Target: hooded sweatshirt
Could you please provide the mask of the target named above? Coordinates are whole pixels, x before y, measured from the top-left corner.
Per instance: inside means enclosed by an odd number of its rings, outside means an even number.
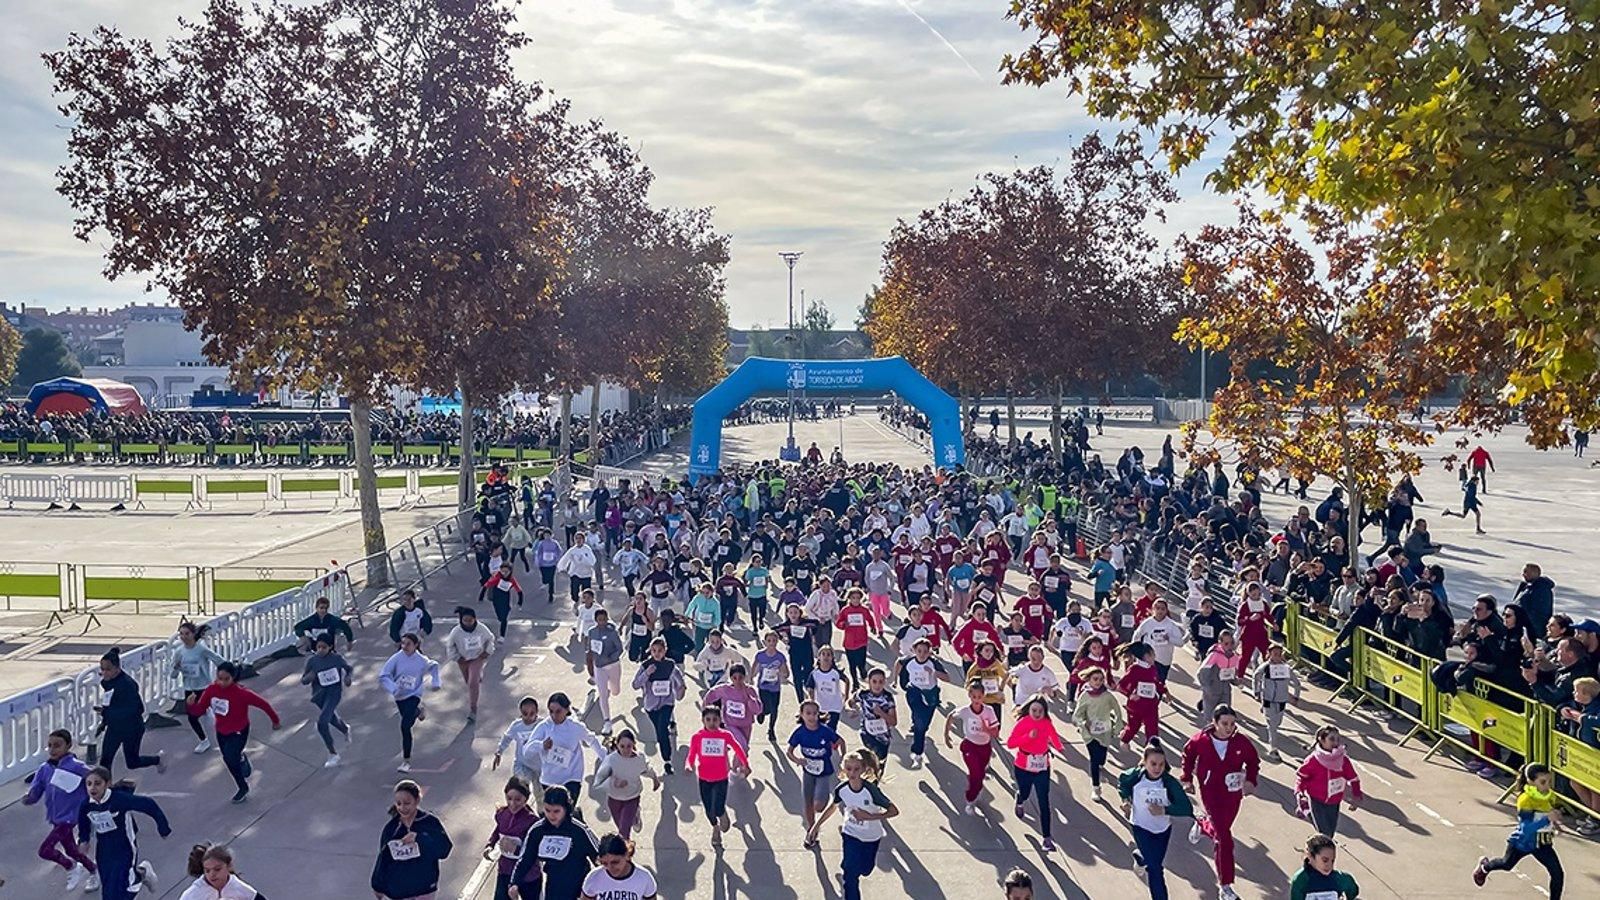
[[[1112,690],[1103,687],[1098,693],[1085,688],[1079,692],[1073,714],[1073,720],[1085,742],[1094,741],[1108,748],[1113,746],[1117,736],[1124,724],[1124,716],[1121,704]]]
[[[87,796],[84,780],[91,768],[69,751],[58,761],[46,760],[36,771],[24,801],[26,805],[32,805],[44,798],[47,821],[52,825],[76,825]]]
[[[1296,791],[1322,804],[1339,804],[1347,793],[1358,801],[1363,797],[1358,774],[1343,745],[1330,752],[1319,747],[1314,747],[1298,770]]]

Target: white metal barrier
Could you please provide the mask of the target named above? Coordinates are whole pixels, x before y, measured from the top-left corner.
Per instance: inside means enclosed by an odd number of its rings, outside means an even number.
[[[6,473],[0,476],[0,496],[11,506],[18,502],[38,502],[51,503],[61,499],[61,476],[49,474]]]
[[[122,475],[69,474],[61,477],[61,499],[72,502],[119,503],[131,503],[135,496],[132,476]]]

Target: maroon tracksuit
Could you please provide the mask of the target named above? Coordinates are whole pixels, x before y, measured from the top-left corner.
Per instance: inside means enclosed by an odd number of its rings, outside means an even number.
[[[1259,774],[1259,756],[1252,742],[1238,731],[1226,741],[1224,753],[1219,756],[1214,739],[1214,726],[1207,726],[1188,741],[1183,750],[1181,780],[1185,786],[1197,785],[1207,818],[1201,825],[1202,831],[1214,840],[1214,858],[1219,885],[1231,885],[1234,881],[1234,842],[1231,829],[1239,811],[1246,783],[1254,790]]]

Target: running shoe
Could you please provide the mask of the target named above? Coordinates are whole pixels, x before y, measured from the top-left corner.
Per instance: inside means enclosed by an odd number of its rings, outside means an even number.
[[[333,768],[340,765],[341,759],[340,755],[336,753],[330,755],[324,764],[324,768]]]
[[[476,724],[476,713],[469,713],[466,722],[469,726]]]
[[[421,722],[426,720],[426,712],[425,708],[419,705],[417,712],[417,721]]]
[[[207,739],[203,739],[194,747],[193,754],[202,754],[207,752],[213,747],[211,742],[208,737]]]
[[[80,864],[76,864],[67,876],[66,889],[70,891],[78,889],[88,874],[87,870]]]
[[[1042,849],[1046,852],[1055,852],[1056,847],[1052,839],[1047,837],[1042,840]]]
[[[158,774],[165,774],[167,770],[167,764],[165,759],[164,750],[157,753],[157,768]]]
[[[1188,834],[1188,839],[1191,844],[1198,844],[1203,833],[1201,825],[1201,820],[1197,818],[1191,827]]]
[[[1024,804],[1019,803],[1015,807],[1015,814],[1017,818],[1024,818],[1026,813]]]
[[[964,813],[970,816],[974,816],[978,814],[977,808],[973,804],[969,803],[964,806]]]
[[[401,761],[403,762],[396,767],[396,771],[402,773],[408,773],[412,771],[412,767],[410,761]]]
[[[100,891],[101,887],[101,880],[98,873],[89,873],[84,885],[84,891],[86,894]]]
[[[233,804],[241,804],[245,802],[249,793],[248,789],[240,789],[233,797],[230,802]]]
[[[139,875],[142,885],[153,892],[158,888],[159,880],[156,871],[152,863],[147,860],[142,860],[136,868]]]
[[[247,779],[253,775],[254,771],[253,766],[247,756],[241,756],[241,771],[243,775]]]
[[[1218,893],[1218,900],[1239,900],[1238,895],[1231,885],[1220,885]]]
[[[1480,858],[1472,874],[1472,879],[1477,887],[1481,888],[1485,885],[1488,873],[1486,868],[1489,861],[1487,857],[1480,857]]]
[[[1092,791],[1094,798],[1098,801],[1103,799],[1102,790],[1102,785],[1093,785]]]

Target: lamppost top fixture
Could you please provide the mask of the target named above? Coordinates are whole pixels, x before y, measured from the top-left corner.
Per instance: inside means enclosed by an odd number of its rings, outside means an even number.
[[[788,267],[792,270],[801,256],[803,256],[803,251],[781,251],[777,254],[787,263]]]

